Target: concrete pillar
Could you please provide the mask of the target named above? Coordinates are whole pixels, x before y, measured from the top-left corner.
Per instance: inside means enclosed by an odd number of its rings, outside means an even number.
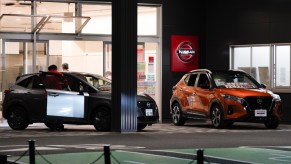
[[[137,65],[137,0],[112,0],[112,104],[113,108],[111,116],[112,120],[112,124],[111,126],[113,131],[130,132],[137,131]]]

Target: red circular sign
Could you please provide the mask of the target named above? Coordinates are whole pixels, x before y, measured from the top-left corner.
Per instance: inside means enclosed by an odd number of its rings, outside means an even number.
[[[191,43],[186,41],[187,42],[184,42],[180,43],[178,47],[177,48],[176,53],[181,61],[185,62],[189,62],[192,61],[193,57],[194,58],[196,52]]]

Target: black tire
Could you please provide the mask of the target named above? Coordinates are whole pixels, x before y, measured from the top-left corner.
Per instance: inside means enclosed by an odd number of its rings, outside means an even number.
[[[138,124],[137,126],[137,130],[140,131],[142,131],[145,127],[146,129],[147,124]]]
[[[186,120],[185,116],[184,118],[183,115],[182,110],[179,104],[177,103],[175,103],[172,108],[172,120],[174,125],[179,126],[183,126],[185,124]]]
[[[214,128],[224,128],[226,126],[226,122],[225,122],[223,113],[222,108],[218,105],[214,105],[211,109],[211,121]]]
[[[94,126],[97,131],[110,131],[111,127],[111,114],[108,108],[103,107],[98,109],[94,112],[93,113],[91,119],[92,117],[92,122]]]
[[[64,125],[62,123],[55,120],[56,121],[46,122],[44,123],[49,129],[53,131],[58,130],[56,131],[61,131],[65,130],[64,127]]]
[[[268,118],[267,121],[264,122],[265,127],[269,129],[276,129],[279,125],[279,119],[277,117],[273,116],[272,116]]]
[[[54,130],[55,126],[53,123],[49,122],[46,122],[44,123],[50,130]]]
[[[9,126],[14,130],[23,130],[27,128],[29,124],[28,121],[27,115],[25,109],[24,109],[21,107],[17,106],[12,108],[11,109],[8,114],[7,121]]]

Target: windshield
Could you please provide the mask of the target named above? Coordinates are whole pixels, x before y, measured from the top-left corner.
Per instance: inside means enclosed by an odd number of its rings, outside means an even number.
[[[229,71],[227,72],[213,72],[212,76],[216,86],[219,88],[248,88],[252,89],[255,88],[259,88],[261,87],[259,83],[256,81],[250,76],[245,73],[236,71]]]
[[[85,80],[95,88],[99,89],[97,90],[107,91],[111,90],[111,82],[110,80],[100,76],[101,77],[97,76],[96,76],[84,74],[82,78]]]

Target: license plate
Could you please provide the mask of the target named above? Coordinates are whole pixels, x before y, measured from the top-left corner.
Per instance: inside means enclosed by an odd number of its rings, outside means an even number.
[[[261,109],[257,109],[259,110],[255,110],[255,117],[266,117],[267,115],[267,110]]]
[[[146,116],[153,116],[153,109],[146,109],[145,112]]]

